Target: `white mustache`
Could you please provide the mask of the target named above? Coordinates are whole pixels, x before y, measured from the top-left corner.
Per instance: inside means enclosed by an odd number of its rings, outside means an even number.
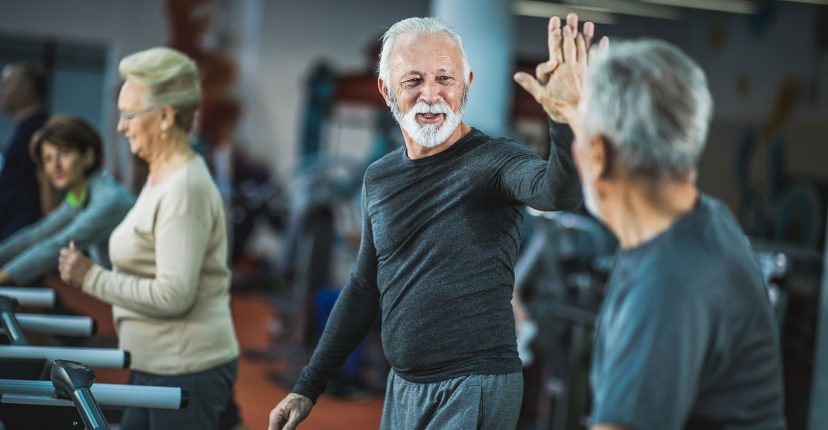
[[[410,112],[413,114],[447,114],[451,113],[451,109],[447,104],[442,102],[433,104],[428,104],[421,101],[411,108]]]

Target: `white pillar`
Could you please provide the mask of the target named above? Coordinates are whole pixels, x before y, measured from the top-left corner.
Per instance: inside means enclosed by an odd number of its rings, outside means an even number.
[[[513,62],[512,51],[512,29],[513,17],[508,0],[432,0],[430,13],[452,25],[461,35],[471,69],[475,74],[464,119],[467,124],[495,137],[508,135],[508,116],[511,107],[513,86],[512,85]]]

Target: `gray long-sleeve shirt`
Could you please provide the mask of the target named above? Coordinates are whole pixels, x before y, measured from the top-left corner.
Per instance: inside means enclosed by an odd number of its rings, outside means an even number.
[[[364,336],[381,312],[383,347],[389,362],[400,376],[412,382],[431,382],[472,374],[504,374],[521,370],[516,348],[511,300],[514,281],[514,268],[521,239],[520,231],[525,204],[541,210],[571,209],[581,204],[580,188],[570,154],[571,133],[566,125],[556,125],[551,130],[553,145],[548,163],[512,140],[490,138],[475,128],[442,153],[420,159],[409,159],[404,147],[371,164],[365,175],[363,190],[363,235],[356,264],[336,304],[315,353],[293,390],[314,400],[326,388],[327,381]]]
[[[73,208],[65,201],[46,217],[19,232],[0,243],[0,265],[18,285],[28,285],[58,267],[59,250],[68,245],[70,241],[74,241],[79,249],[89,253],[90,257],[97,263],[106,267],[110,267],[107,244],[110,235],[132,206],[134,199],[126,189],[106,174],[99,173],[90,177],[87,193],[89,197],[85,207],[78,209]]]

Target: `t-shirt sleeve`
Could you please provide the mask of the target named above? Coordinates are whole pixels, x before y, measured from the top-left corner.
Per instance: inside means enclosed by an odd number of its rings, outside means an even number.
[[[638,285],[620,301],[614,318],[598,330],[605,331],[599,338],[602,357],[595,363],[601,367],[593,370],[594,407],[591,424],[612,424],[628,426],[638,430],[680,430],[688,417],[696,397],[707,345],[712,327],[701,299],[683,293],[677,285],[650,285]]]

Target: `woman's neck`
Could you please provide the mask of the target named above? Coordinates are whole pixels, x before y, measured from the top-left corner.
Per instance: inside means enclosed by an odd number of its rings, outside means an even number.
[[[169,140],[165,149],[159,153],[148,162],[149,170],[147,181],[151,186],[162,181],[173,172],[194,158],[195,154],[189,145],[185,135],[181,134]]]

